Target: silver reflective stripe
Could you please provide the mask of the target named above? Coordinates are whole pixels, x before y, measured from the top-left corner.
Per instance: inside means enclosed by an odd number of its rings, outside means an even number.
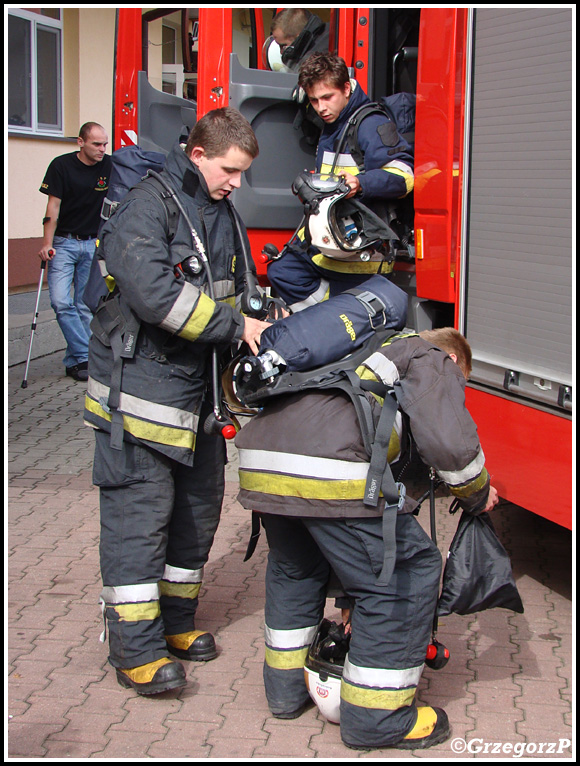
[[[126,393],[120,393],[119,410],[126,415],[131,415],[157,423],[193,431],[197,431],[199,417],[190,412],[148,401]],[[90,377],[89,377],[87,392],[90,397],[101,404],[108,400],[110,388]]]
[[[243,470],[252,470],[263,471],[321,479],[336,480],[364,480],[367,476],[369,464],[365,462],[357,463],[335,459],[306,456],[296,454],[263,450],[239,449],[239,467]]]
[[[109,276],[109,274],[106,267],[106,261],[102,259],[98,259],[98,265],[102,276],[105,278]]]
[[[357,163],[355,161],[353,157],[350,153],[341,153],[338,157],[336,164],[336,168],[343,167],[357,167]],[[323,164],[331,166],[333,165],[335,154],[334,152],[324,151],[322,161]]]
[[[320,284],[316,291],[302,301],[291,304],[290,307],[294,313],[310,306],[315,305],[323,301],[329,288],[329,282],[321,278]]]
[[[389,359],[379,352],[375,352],[367,359],[362,364],[376,374],[380,381],[381,381],[387,385],[391,385],[400,377],[396,365]]]
[[[186,323],[189,319],[199,298],[200,292],[198,288],[186,282],[184,283],[180,294],[169,313],[162,321],[159,326],[168,331],[174,333],[180,330]]]
[[[414,173],[412,168],[404,162],[393,160],[385,165],[382,169],[387,170],[385,169],[391,168],[399,170],[413,177]]]
[[[204,569],[192,570],[171,566],[166,564],[163,577],[163,580],[171,582],[182,583],[197,583],[202,582]]]
[[[113,587],[107,586],[102,589],[101,598],[108,604],[116,604],[139,603],[159,600],[159,591],[157,582],[156,583],[144,584],[117,586]]]
[[[437,470],[438,474],[443,481],[450,486],[460,485],[472,480],[480,475],[485,465],[485,457],[481,448],[476,458],[463,469],[459,471],[445,471]]]
[[[216,300],[234,296],[235,292],[235,285],[234,280],[219,280],[214,282],[214,293]]]
[[[344,664],[344,669],[343,676],[344,680],[367,687],[396,689],[413,687],[418,685],[425,664],[415,667],[401,670],[369,668],[355,665],[349,661],[348,655]]]
[[[274,630],[265,625],[265,642],[269,647],[277,649],[297,649],[309,646],[317,630],[318,625],[292,630]]]

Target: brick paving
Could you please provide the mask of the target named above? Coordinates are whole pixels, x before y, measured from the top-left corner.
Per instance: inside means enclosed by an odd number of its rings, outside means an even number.
[[[262,688],[264,575],[266,550],[263,534],[252,560],[243,562],[249,531],[248,515],[236,501],[236,455],[232,449],[223,514],[202,587],[198,623],[215,634],[220,653],[212,663],[186,664],[188,685],[182,690],[146,698],[119,687],[99,636],[103,628],[98,601],[101,586],[98,557],[99,519],[97,490],[91,482],[93,432],[82,424],[83,384],[64,378],[60,352],[31,361],[27,390],[20,387],[25,365],[10,366],[7,376],[8,478],[6,621],[8,669],[8,718],[5,754],[8,759],[194,759],[225,760],[388,759],[423,758],[436,759],[509,758],[519,754],[538,759],[574,759],[573,725],[572,533],[506,502],[493,514],[496,528],[512,557],[514,572],[526,611],[521,615],[500,608],[465,617],[454,615],[440,620],[438,637],[451,650],[451,660],[442,671],[425,670],[418,692],[420,702],[445,707],[453,728],[453,739],[430,750],[403,752],[384,750],[365,753],[347,749],[341,742],[338,727],[324,720],[314,707],[292,722],[270,716]],[[438,544],[445,555],[458,520],[447,513],[449,498],[438,495]],[[455,752],[451,743],[457,739],[471,743],[469,752]],[[546,743],[558,743],[558,752],[548,755]],[[338,617],[329,600],[328,617]],[[492,742],[505,749],[493,753]]]

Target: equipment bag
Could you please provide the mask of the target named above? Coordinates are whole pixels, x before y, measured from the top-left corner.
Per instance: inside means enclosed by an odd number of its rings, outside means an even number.
[[[497,607],[507,608],[521,614],[525,611],[513,577],[509,556],[496,534],[488,512],[475,516],[464,511],[460,519],[457,530],[452,541],[444,571],[442,589],[437,608],[437,615],[442,616],[454,613],[465,615]]]
[[[135,145],[121,147],[112,154],[112,168],[108,191],[101,210],[101,220],[97,237],[97,250],[92,262],[88,280],[83,295],[83,301],[94,314],[103,298],[107,297],[109,291],[101,271],[98,250],[98,238],[104,225],[114,213],[130,189],[143,181],[142,187],[163,201],[167,209],[168,237],[170,242],[175,234],[178,216],[178,211],[171,197],[165,193],[160,184],[153,178],[144,179],[150,169],[158,173],[164,168],[165,155],[159,152],[144,150]]]

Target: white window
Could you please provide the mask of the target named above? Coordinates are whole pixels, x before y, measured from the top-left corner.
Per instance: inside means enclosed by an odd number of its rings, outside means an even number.
[[[63,134],[62,81],[62,23],[59,9],[41,9],[30,11],[10,9],[8,19],[8,98],[7,113],[8,129],[15,132],[28,133]]]

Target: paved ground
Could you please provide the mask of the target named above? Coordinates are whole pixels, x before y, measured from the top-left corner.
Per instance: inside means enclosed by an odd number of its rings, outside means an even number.
[[[99,531],[97,490],[91,485],[92,433],[82,422],[83,384],[64,378],[60,352],[32,360],[26,390],[20,387],[25,365],[13,365],[8,372],[8,556],[7,560],[8,706],[6,756],[12,759],[125,759],[300,760],[304,759],[507,758],[522,755],[543,759],[572,759],[573,741],[572,541],[570,532],[505,502],[494,515],[496,527],[510,555],[525,609],[523,616],[500,608],[467,617],[454,615],[441,621],[438,637],[451,649],[451,662],[441,671],[426,669],[419,690],[420,701],[446,708],[453,727],[453,740],[430,750],[401,753],[391,750],[360,753],[342,746],[338,727],[325,721],[314,707],[294,721],[278,721],[269,714],[262,688],[264,571],[266,552],[263,538],[250,562],[243,563],[249,528],[247,514],[236,502],[235,454],[228,470],[227,499],[202,590],[198,624],[215,632],[221,655],[209,664],[187,663],[188,686],[182,690],[147,699],[118,686],[100,635],[98,543]],[[445,552],[458,520],[447,513],[449,498],[440,497],[438,535],[440,548]],[[548,754],[548,743],[556,743],[556,753]],[[330,601],[328,615],[336,615]]]

